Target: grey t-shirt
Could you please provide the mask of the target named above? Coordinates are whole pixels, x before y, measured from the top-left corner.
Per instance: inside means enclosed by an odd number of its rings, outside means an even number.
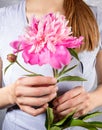
[[[3,61],[3,72],[5,68],[9,63],[6,58],[8,54],[12,52],[12,49],[9,44],[12,41],[17,39],[19,35],[23,34],[24,30],[24,28],[27,24],[26,16],[25,11],[25,0],[22,0],[19,4],[8,7],[3,7],[5,8],[0,9],[0,55]],[[79,53],[79,57],[82,64],[81,64],[74,58],[71,63],[70,66],[77,64],[79,65],[73,70],[68,73],[71,75],[75,75],[80,76],[87,79],[87,81],[83,82],[82,81],[78,82],[66,82],[60,83],[58,84],[59,88],[59,92],[60,94],[73,88],[77,86],[84,86],[86,90],[86,91],[90,91],[94,89],[96,85],[96,73],[95,66],[96,56],[99,50],[102,49],[102,10],[96,7],[92,6],[90,6],[93,11],[95,15],[99,26],[100,32],[101,37],[100,38],[99,46],[93,51],[89,52],[85,51],[81,53]],[[24,130],[22,129],[29,130],[45,130],[44,124],[45,122],[45,114],[42,114],[38,116],[34,117],[20,110],[14,110],[12,111],[7,113],[6,116],[4,123],[4,129],[2,130],[8,130],[8,128],[6,128],[6,124],[9,123],[9,129],[10,130],[12,130],[12,125],[11,126],[10,123],[13,124],[12,123],[21,127],[22,128],[18,130]],[[20,67],[15,64],[11,67],[9,69],[5,75],[3,74],[3,81],[4,85],[7,85],[12,83],[21,76],[27,73],[20,68]],[[20,63],[28,69],[34,71],[34,72],[43,74],[47,76],[52,76],[52,69],[49,65],[45,65],[40,67],[38,65],[32,66],[25,64],[22,58],[20,57],[19,59]],[[75,130],[76,130],[76,127],[75,126]],[[74,128],[72,128],[73,130],[74,130]],[[81,128],[80,128],[81,130],[83,129]],[[15,129],[16,130],[16,126]]]

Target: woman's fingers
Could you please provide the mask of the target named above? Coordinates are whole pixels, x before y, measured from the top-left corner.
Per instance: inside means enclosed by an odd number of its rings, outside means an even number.
[[[78,117],[86,114],[90,111],[89,107],[89,103],[85,102],[87,103],[81,103],[77,105],[74,107],[72,107],[68,109],[64,109],[63,111],[59,112],[58,111],[56,112],[56,110],[53,112],[56,113],[59,113],[60,117],[61,115],[62,117],[67,115],[68,113],[75,112],[74,117]]]
[[[80,103],[81,104],[88,99],[88,94],[84,93],[81,94],[71,99],[67,100],[61,104],[60,104],[56,107],[56,111],[59,112],[66,111],[66,109],[72,109],[77,107],[77,105],[78,107]]]
[[[40,97],[36,98],[38,97],[18,97],[17,99],[17,103],[22,105],[35,106],[41,106],[49,102],[56,97],[57,93],[56,95],[56,92],[52,93],[52,94]]]
[[[75,111],[75,116],[80,116],[86,114],[90,111],[92,110],[92,99],[90,93],[86,92],[85,91],[83,88],[84,87],[78,87],[74,89],[73,88],[73,92],[72,90],[59,97],[59,98],[55,100],[53,104],[54,104],[54,113],[57,115],[62,117],[67,115],[69,113],[73,111],[74,113]]]
[[[61,96],[57,98],[54,100],[53,104],[55,107],[60,104],[64,103],[64,102],[72,99],[84,92],[85,92],[84,88],[79,86],[80,87],[75,87],[75,88],[67,92]]]
[[[25,112],[33,116],[36,116],[46,111],[46,110],[48,106],[48,104],[45,104],[39,108],[36,109],[32,107],[24,105],[19,105],[20,109]]]
[[[20,86],[16,88],[16,96],[19,97],[17,96],[31,97],[33,96],[38,97],[46,95],[53,93],[55,93],[58,89],[58,87],[54,85],[53,86],[39,87],[30,87]]]
[[[21,85],[30,86],[28,85],[32,86],[36,86],[36,87],[40,85],[40,86],[45,85],[46,85],[50,84],[48,85],[52,84],[56,84],[57,82],[57,80],[56,79],[52,77],[38,76],[36,76],[32,77],[34,76],[30,77],[19,78],[16,83],[17,85]]]
[[[89,111],[90,113],[89,105],[90,107],[89,103],[85,103],[87,104],[84,103],[82,105],[81,103],[78,107],[77,105],[76,111],[74,115],[74,117],[79,117],[88,113]]]
[[[55,85],[57,81],[55,78],[42,76],[35,76],[33,77],[25,77],[18,79],[14,85],[15,87],[14,86],[15,100],[16,102],[20,108],[22,110],[32,115],[34,115],[34,116],[44,112],[46,109],[48,105],[48,101],[49,102],[55,98],[57,94],[58,87]],[[34,108],[32,107],[36,107],[36,109]]]
[[[60,112],[57,112],[54,108],[54,113],[62,117],[63,117],[70,113],[75,111],[76,107],[74,107],[72,108],[66,109]]]

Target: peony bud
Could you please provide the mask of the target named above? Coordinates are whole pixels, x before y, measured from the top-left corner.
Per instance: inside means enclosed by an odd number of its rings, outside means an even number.
[[[7,56],[7,60],[12,63],[16,61],[17,57],[16,55],[12,54],[8,54]]]

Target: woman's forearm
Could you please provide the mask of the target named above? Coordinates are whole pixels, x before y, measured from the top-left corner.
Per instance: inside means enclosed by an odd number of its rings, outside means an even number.
[[[15,104],[14,99],[13,92],[12,91],[13,89],[12,84],[11,86],[0,88],[0,109],[8,107],[11,105]]]
[[[92,104],[96,106],[94,107],[97,107],[102,106],[102,84],[98,85],[98,86],[95,91],[91,92],[92,96],[91,97],[93,98],[94,104]]]

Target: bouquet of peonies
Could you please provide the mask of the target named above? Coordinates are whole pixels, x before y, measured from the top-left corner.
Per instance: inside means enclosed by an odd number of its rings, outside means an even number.
[[[38,64],[37,65],[41,66],[45,64],[49,64],[52,68],[53,72],[53,76],[57,78],[57,82],[70,81],[85,81],[85,79],[81,78],[82,77],[68,75],[68,70],[69,71],[70,71],[76,67],[76,65],[69,68],[69,66],[68,66],[71,61],[72,57],[74,57],[78,60],[79,60],[77,54],[74,49],[80,47],[81,44],[83,44],[83,37],[81,36],[78,38],[73,36],[72,34],[71,27],[68,27],[68,22],[65,18],[65,16],[58,14],[60,13],[53,14],[55,13],[49,13],[41,18],[39,20],[34,17],[33,17],[31,22],[26,28],[24,35],[19,36],[17,40],[10,43],[14,51],[14,53],[10,54],[8,54],[7,58],[11,63],[5,69],[5,73],[9,67],[15,63],[17,63],[21,68],[30,73],[28,76],[32,75],[33,76],[40,75],[35,73],[28,70],[21,65],[18,60],[18,53],[22,53],[22,59],[23,57],[25,63],[27,64],[34,65]],[[48,107],[46,114],[46,120],[45,125],[47,130],[61,130],[65,128],[75,126],[79,126],[84,127],[90,130],[97,130],[97,128],[102,128],[102,123],[100,122],[85,122],[85,120],[92,117],[100,114],[100,112],[96,112],[82,116],[76,119],[73,116],[75,112],[70,113],[64,118],[57,122],[54,121],[54,116],[52,107]]]

